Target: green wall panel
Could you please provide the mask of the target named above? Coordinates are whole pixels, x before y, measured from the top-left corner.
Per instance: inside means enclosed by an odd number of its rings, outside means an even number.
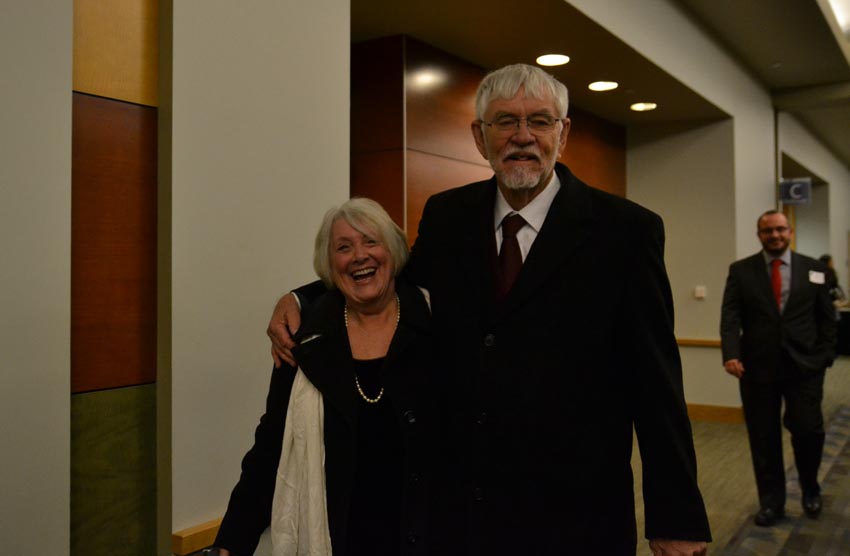
[[[146,385],[72,395],[71,407],[71,556],[152,556],[156,549],[156,385]]]

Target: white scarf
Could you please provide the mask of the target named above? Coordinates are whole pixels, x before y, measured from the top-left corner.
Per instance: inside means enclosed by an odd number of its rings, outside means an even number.
[[[323,397],[299,368],[294,379],[290,397],[272,507],[271,534],[273,556],[331,556],[332,552],[328,521],[325,474],[324,419]]]

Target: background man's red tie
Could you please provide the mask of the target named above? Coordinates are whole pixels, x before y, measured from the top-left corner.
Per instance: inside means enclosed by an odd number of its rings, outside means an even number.
[[[781,310],[781,303],[782,281],[780,271],[780,267],[783,262],[779,259],[775,259],[771,261],[771,282],[773,291],[777,306],[777,308]]]
[[[499,255],[500,277],[500,293],[503,298],[511,288],[522,266],[522,256],[516,234],[526,223],[524,219],[518,214],[512,214],[504,218],[501,224],[502,232],[502,243]]]

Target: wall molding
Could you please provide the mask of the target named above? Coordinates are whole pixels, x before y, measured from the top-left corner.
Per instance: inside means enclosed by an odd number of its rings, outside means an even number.
[[[714,347],[718,348],[721,347],[721,341],[718,339],[703,339],[681,338],[677,338],[677,344],[682,347]]]

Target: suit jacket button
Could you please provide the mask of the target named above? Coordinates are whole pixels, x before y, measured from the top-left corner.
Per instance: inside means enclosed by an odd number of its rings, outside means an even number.
[[[495,335],[493,334],[486,334],[484,338],[484,345],[487,347],[492,347],[495,343]]]
[[[418,541],[417,537],[413,531],[410,531],[407,536],[407,542],[410,544],[414,544]]]
[[[403,416],[407,423],[412,425],[416,422],[416,418],[414,413],[412,410],[408,410],[404,412]]]
[[[419,474],[414,472],[410,474],[409,480],[411,484],[418,484],[420,480],[420,476]]]
[[[487,421],[487,413],[485,412],[481,412],[478,416],[476,420],[476,424],[480,425],[484,425]]]

